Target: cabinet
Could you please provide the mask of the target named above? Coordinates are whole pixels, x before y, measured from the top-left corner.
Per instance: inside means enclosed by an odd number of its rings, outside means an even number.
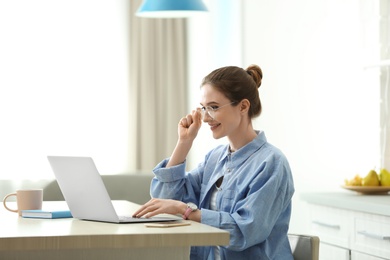
[[[333,260],[335,259],[346,260],[350,259],[350,251],[349,247],[350,241],[349,231],[352,225],[349,221],[348,211],[340,209],[312,204],[309,204],[310,210],[310,230],[312,234],[319,236],[321,244],[320,247],[320,260]]]
[[[306,194],[303,198],[308,204],[310,215],[310,233],[320,237],[320,260],[348,259],[355,260],[377,260],[390,259],[390,196],[386,195],[380,196],[357,195],[353,196],[349,194],[339,193],[341,194]]]
[[[350,250],[345,248],[343,248],[330,244],[323,242],[320,243],[319,259],[322,260],[336,260],[334,259],[341,260],[349,260],[350,258]]]

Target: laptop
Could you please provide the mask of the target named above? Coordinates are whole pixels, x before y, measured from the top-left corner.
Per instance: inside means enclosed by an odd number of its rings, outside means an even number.
[[[176,221],[180,219],[174,216],[168,217],[135,218],[131,216],[118,216],[102,179],[91,157],[47,156],[59,186],[71,212],[73,217],[79,219],[115,223],[138,223],[157,222]]]

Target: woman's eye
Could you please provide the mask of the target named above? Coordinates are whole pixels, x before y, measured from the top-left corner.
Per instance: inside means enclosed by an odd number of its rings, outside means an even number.
[[[212,110],[217,110],[219,107],[220,106],[211,106]]]

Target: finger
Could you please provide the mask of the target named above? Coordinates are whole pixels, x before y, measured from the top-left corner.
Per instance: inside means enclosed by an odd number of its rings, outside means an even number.
[[[201,110],[202,109],[198,108],[197,109],[193,111],[192,116],[193,114],[194,122],[197,124],[201,124],[202,122],[202,117]]]
[[[162,213],[157,210],[154,211],[148,212],[145,216],[145,218],[150,218],[155,216],[156,215],[160,214]]]
[[[155,203],[155,199],[152,199],[150,200],[139,208],[136,212],[133,213],[133,217],[137,217],[139,215],[143,216],[145,214],[142,214],[143,211],[144,213],[146,209],[152,205],[156,204]]]
[[[187,123],[187,119],[188,118],[184,117],[180,120],[179,125],[180,125],[185,128],[188,128],[189,126],[188,121]]]
[[[145,208],[145,206],[141,206],[137,211],[133,213],[132,217],[135,217],[141,213],[139,212],[142,212]]]
[[[147,207],[133,214],[133,217],[137,217],[138,218],[142,217],[146,215],[152,211],[155,210],[151,207]]]
[[[188,114],[186,117],[188,126],[190,126],[193,122],[193,118],[191,114]]]
[[[138,213],[135,217],[139,218],[145,216],[143,217],[149,218],[151,217],[162,213],[162,210],[157,206],[151,206]]]

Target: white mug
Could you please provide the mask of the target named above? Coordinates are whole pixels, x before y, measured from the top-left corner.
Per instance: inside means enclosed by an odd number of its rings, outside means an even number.
[[[21,216],[22,210],[38,210],[42,209],[43,194],[43,190],[41,189],[28,189],[24,190],[18,190],[14,193],[11,193],[5,196],[3,200],[3,204],[6,209],[12,212],[18,212],[20,217]],[[12,209],[7,206],[7,199],[13,196],[17,197],[16,198],[17,209]]]

